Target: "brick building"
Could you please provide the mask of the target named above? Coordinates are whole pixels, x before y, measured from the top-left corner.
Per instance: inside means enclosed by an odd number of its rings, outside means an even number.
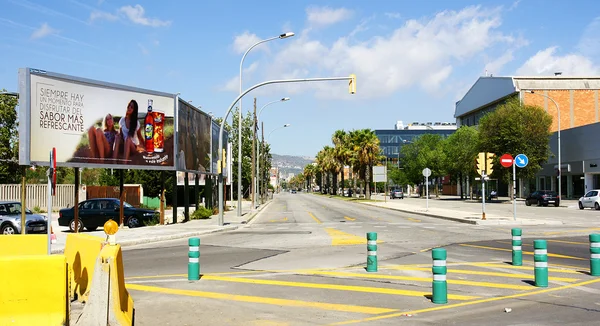
[[[557,137],[559,112],[556,107],[560,107],[561,147],[561,165],[560,169],[563,198],[577,198],[589,190],[600,188],[600,142],[595,140],[600,134],[599,100],[600,77],[572,77],[557,75],[555,76],[520,77],[480,77],[460,101],[456,103],[455,116],[458,127],[464,125],[470,126],[478,125],[480,118],[510,98],[517,97],[525,104],[539,106],[548,112],[553,119],[551,130],[550,148],[553,154],[544,165],[534,180],[520,180],[519,193],[521,197],[526,196],[528,192],[537,189],[548,189],[557,191],[558,161],[558,141]]]

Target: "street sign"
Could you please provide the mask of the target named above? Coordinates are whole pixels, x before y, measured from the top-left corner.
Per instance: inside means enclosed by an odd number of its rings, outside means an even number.
[[[528,157],[524,154],[518,154],[515,158],[515,165],[520,168],[524,168],[528,163]]]
[[[373,166],[373,176],[374,182],[387,182],[387,167],[385,166]]]
[[[431,176],[431,170],[428,168],[426,168],[422,170],[422,172],[423,176],[427,177]]]
[[[513,163],[513,159],[512,155],[508,154],[505,154],[500,157],[500,162],[503,167],[507,168],[511,167]]]

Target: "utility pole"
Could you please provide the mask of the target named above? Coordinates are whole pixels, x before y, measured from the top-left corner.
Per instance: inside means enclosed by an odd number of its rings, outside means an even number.
[[[264,146],[264,122],[261,122],[261,126],[262,132],[261,130],[262,136],[261,145]],[[263,158],[265,158],[263,166],[263,170],[266,166],[266,157],[265,148],[263,147],[261,151],[263,154],[262,153]],[[266,183],[263,184],[263,197],[267,195]],[[270,170],[269,172],[269,181],[270,179]],[[264,182],[264,177],[263,175],[262,180]],[[259,179],[259,183],[260,181],[262,179]],[[263,199],[264,202],[265,200]]]
[[[251,200],[252,204],[252,210],[256,209],[256,192],[257,188],[256,179],[257,181],[256,174],[256,149],[257,125],[256,100],[256,96],[254,99],[254,107],[253,124],[253,128],[252,151],[252,180],[251,184],[252,192]]]

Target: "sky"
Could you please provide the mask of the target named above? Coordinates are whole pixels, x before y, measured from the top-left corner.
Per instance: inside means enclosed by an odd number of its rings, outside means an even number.
[[[252,110],[254,97],[259,110],[267,103],[286,97],[292,100],[267,106],[260,116],[273,153],[313,157],[323,146],[331,144],[331,135],[338,129],[393,129],[396,122],[454,122],[455,102],[460,100],[480,76],[551,75],[561,71],[565,77],[598,75],[600,68],[600,1],[577,0],[573,1],[540,0],[492,1],[443,0],[413,1],[382,0],[374,1],[290,1],[184,0],[174,1],[58,0],[0,0],[0,88],[17,91],[17,69],[26,67],[170,93],[181,93],[180,97],[216,117],[222,117],[239,93],[239,73],[242,56],[254,43],[292,31],[296,36],[262,43],[249,51],[243,63],[242,80],[244,90],[263,81],[302,78],[357,76],[357,94],[349,95],[347,81],[310,82],[266,85],[243,96],[243,111]],[[290,128],[278,128],[289,123]]]

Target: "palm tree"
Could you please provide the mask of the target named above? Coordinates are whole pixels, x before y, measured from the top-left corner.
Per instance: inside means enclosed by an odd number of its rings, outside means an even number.
[[[352,142],[353,150],[356,154],[354,158],[355,162],[359,164],[360,168],[360,171],[364,171],[364,181],[366,188],[365,195],[366,199],[370,199],[370,182],[371,176],[370,172],[374,163],[381,158],[379,144],[379,140],[373,131],[369,129],[361,129],[363,130],[358,130],[352,133]]]
[[[304,175],[306,179],[307,187],[308,191],[310,192],[312,188],[312,179],[315,175],[316,166],[312,164],[308,164],[310,165],[305,166],[303,172]]]
[[[342,130],[336,130],[332,137],[332,141],[334,145],[334,154],[336,159],[341,166],[341,181],[342,195],[344,190],[344,167],[348,164],[350,159],[352,155],[352,151],[349,147],[349,134]]]

